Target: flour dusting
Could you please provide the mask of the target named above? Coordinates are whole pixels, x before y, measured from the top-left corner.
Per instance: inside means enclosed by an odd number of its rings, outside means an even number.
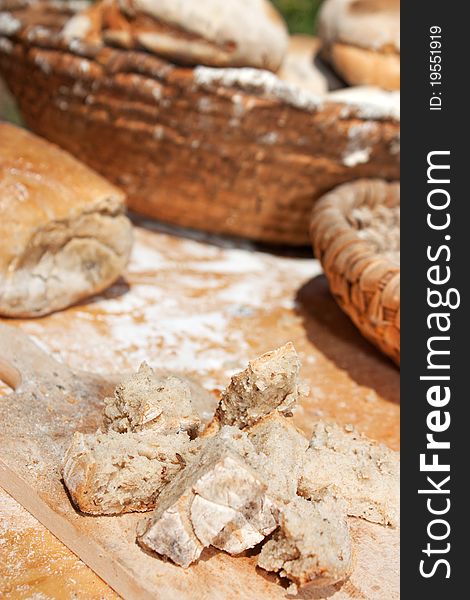
[[[143,227],[135,227],[136,241],[126,277],[109,290],[87,303],[49,317],[48,329],[53,333],[40,341],[57,359],[65,361],[73,367],[103,373],[137,369],[140,363],[145,360],[155,367],[184,373],[196,378],[208,388],[223,387],[232,373],[244,366],[250,353],[247,335],[252,320],[275,310],[290,310],[294,309],[297,290],[307,281],[321,272],[319,263],[312,258],[285,258],[255,250],[252,244],[243,242],[239,245],[222,238],[198,239],[179,238],[165,232],[155,232]],[[21,328],[40,339],[43,325],[31,319]]]

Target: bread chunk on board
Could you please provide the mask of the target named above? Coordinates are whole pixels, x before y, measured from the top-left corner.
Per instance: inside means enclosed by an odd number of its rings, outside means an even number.
[[[261,469],[268,484],[270,493],[275,497],[286,501],[294,497],[297,492],[298,482],[302,474],[305,456],[308,445],[308,441],[305,437],[295,426],[291,418],[285,417],[274,411],[246,430],[249,439],[260,456],[257,460],[257,467]]]
[[[163,433],[176,433],[184,430],[192,437],[196,436],[200,423],[199,417],[191,404],[191,391],[188,383],[179,377],[173,376],[159,377],[146,363],[142,363],[138,372],[126,378],[116,389],[113,397],[105,399],[104,418],[104,426],[109,430],[121,432],[151,430]]]
[[[64,308],[105,289],[115,281],[126,267],[132,246],[132,226],[125,214],[125,194],[60,148],[18,127],[5,123],[0,124],[0,316],[15,317],[38,317]]]
[[[230,428],[222,428],[221,432],[203,443],[201,451],[187,468],[176,476],[161,498],[148,522],[141,524],[138,533],[138,542],[146,548],[169,558],[177,564],[187,567],[199,557],[204,547],[211,545],[232,554],[238,554],[262,541],[277,525],[277,508],[267,493],[268,486],[260,474],[249,465],[243,455],[247,453],[257,454],[244,434]]]
[[[216,411],[216,417],[222,425],[235,425],[241,428],[252,425],[260,419],[275,410],[283,414],[289,414],[296,403],[302,390],[299,381],[300,361],[293,345],[290,341],[285,345],[273,351],[267,353],[250,362],[245,370],[233,376],[229,385],[224,391]]]
[[[307,498],[313,497],[324,487],[334,487],[338,495],[346,501],[348,515],[359,517],[384,525],[398,526],[399,522],[400,498],[399,471],[399,455],[385,446],[369,439],[359,433],[352,427],[341,427],[335,424],[318,422],[314,428],[309,447],[306,453],[303,473],[299,483],[299,494]]]
[[[310,584],[321,587],[334,584],[347,578],[353,567],[353,552],[347,522],[344,502],[327,491],[311,501],[297,497],[280,509],[280,527],[262,547],[258,560],[258,565],[265,570],[276,572],[290,580],[295,586],[301,587]]]
[[[74,504],[84,513],[96,515],[107,515],[138,511],[147,511],[152,509],[161,491],[169,482],[185,465],[191,452],[191,443],[187,434],[183,432],[170,436],[148,431],[119,433],[111,431],[107,433],[84,434],[76,432],[66,453],[63,465],[63,479]]]

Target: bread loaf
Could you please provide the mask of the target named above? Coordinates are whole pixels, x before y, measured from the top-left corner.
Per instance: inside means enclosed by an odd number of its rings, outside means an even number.
[[[399,455],[382,444],[377,443],[360,434],[351,427],[340,427],[334,424],[320,422],[315,425],[309,447],[306,454],[303,473],[299,483],[299,494],[311,499],[322,489],[326,487],[334,488],[337,494],[346,501],[346,508],[348,515],[360,517],[372,522],[394,526],[399,525],[400,500]]]
[[[400,89],[400,0],[327,0],[322,6],[319,17],[319,35],[324,43],[326,56],[339,74],[351,85],[372,85],[391,90]]]
[[[202,64],[213,66],[249,66],[277,70],[283,58],[288,42],[287,30],[283,19],[268,0],[163,0],[105,0],[73,18],[65,25],[64,34],[65,39],[82,39],[99,42],[101,36],[104,41],[127,47],[143,47],[158,55],[169,58],[173,61],[191,65]]]
[[[36,317],[64,308],[86,297],[103,290],[117,279],[127,264],[132,242],[131,224],[124,214],[124,194],[64,151],[18,127],[0,122],[0,315],[15,317]]]

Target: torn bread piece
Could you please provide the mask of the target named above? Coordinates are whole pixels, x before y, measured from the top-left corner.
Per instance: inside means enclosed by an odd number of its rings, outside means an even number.
[[[146,548],[167,557],[180,566],[187,567],[198,558],[204,547],[211,545],[232,554],[238,554],[262,541],[277,525],[277,509],[267,493],[267,486],[260,475],[244,460],[243,453],[256,454],[249,441],[236,429],[236,435],[222,427],[221,434],[209,439],[204,443],[200,452],[186,469],[177,475],[159,500],[154,513],[148,522],[141,524],[138,531],[138,542]]]
[[[223,425],[235,425],[241,428],[252,425],[264,416],[275,410],[283,414],[289,414],[299,398],[300,390],[299,381],[300,361],[293,344],[289,342],[276,350],[269,352],[250,362],[245,370],[233,376],[229,385],[223,393],[219,404],[216,410],[216,419]]]
[[[313,497],[319,489],[333,485],[339,495],[346,500],[348,515],[358,517],[384,525],[398,526],[399,522],[399,469],[399,455],[382,444],[370,440],[358,432],[351,426],[342,427],[324,422],[319,422],[315,425],[309,448],[306,453],[304,471],[299,483],[299,494],[307,498]]]
[[[132,432],[146,430],[151,430],[163,433],[174,433],[185,430],[191,437],[195,437],[200,425],[200,420],[192,405],[190,385],[180,377],[172,376],[160,377],[146,363],[142,363],[138,372],[129,376],[116,388],[113,398],[105,398],[104,424],[107,429],[119,432]]]
[[[279,530],[262,546],[257,565],[266,570],[275,572],[291,581],[295,587],[302,587],[310,584],[320,587],[334,584],[347,578],[353,569],[353,552],[347,522],[344,503],[327,490],[322,495],[317,497],[312,501],[297,497],[281,509]]]
[[[269,487],[270,494],[285,501],[295,497],[299,481],[302,474],[305,455],[308,447],[308,441],[305,437],[295,426],[291,418],[285,417],[274,411],[246,430],[249,439],[258,453],[262,454],[266,459],[261,466],[259,457],[255,466],[261,469]]]
[[[169,436],[155,433],[151,431],[118,433],[111,431],[107,433],[84,434],[76,432],[66,453],[63,465],[63,480],[75,505],[84,513],[96,515],[107,515],[138,511],[147,511],[153,509],[160,492],[185,465],[191,454],[191,441],[187,434],[183,432]]]

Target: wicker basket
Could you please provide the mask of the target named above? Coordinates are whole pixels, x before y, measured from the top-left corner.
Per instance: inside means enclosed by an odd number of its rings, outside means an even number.
[[[14,95],[26,124],[35,132],[62,146],[127,192],[131,209],[162,221],[212,232],[240,236],[269,242],[299,245],[308,243],[308,223],[313,201],[337,185],[362,177],[399,178],[399,122],[396,115],[362,106],[330,102],[282,82],[274,74],[246,69],[189,68],[173,64],[141,49],[125,50],[112,46],[94,47],[75,40],[68,44],[59,33],[77,3],[30,0],[0,0],[6,26],[0,33],[0,72]]]
[[[319,200],[313,211],[311,223],[311,237],[316,255],[320,259],[335,299],[365,336],[398,364],[400,360],[400,236],[399,222],[400,214],[400,195],[398,183],[390,183],[380,180],[360,180],[337,187]]]

